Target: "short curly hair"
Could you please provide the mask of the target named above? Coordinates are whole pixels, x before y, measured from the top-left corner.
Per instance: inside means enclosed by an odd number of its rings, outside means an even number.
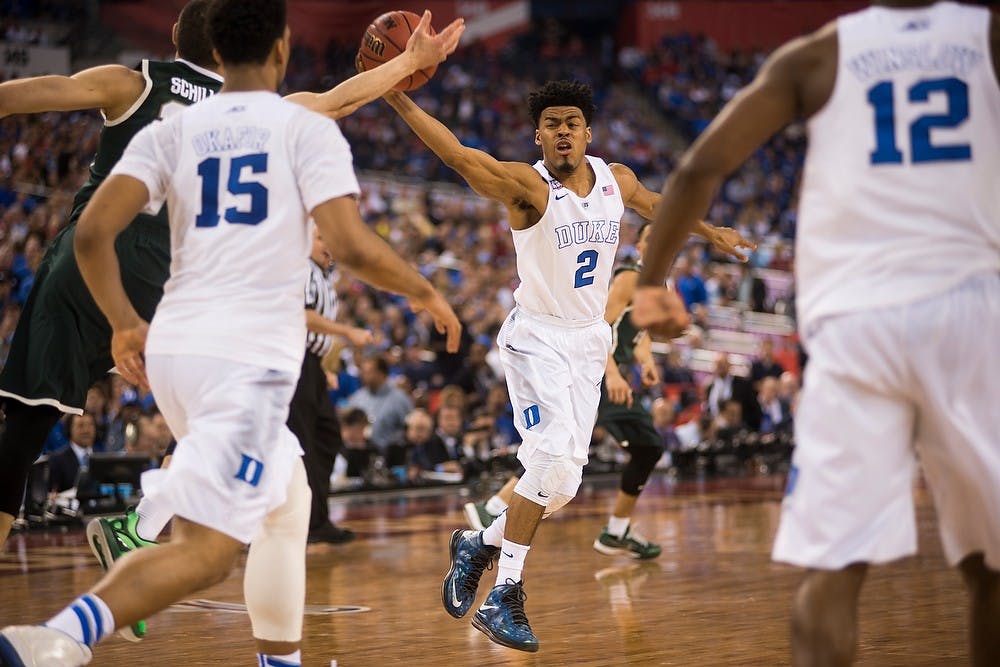
[[[211,39],[224,64],[234,65],[249,64],[264,64],[275,42],[285,34],[287,10],[285,0],[215,0],[210,8],[208,19]]]
[[[593,100],[593,91],[590,85],[575,81],[550,81],[540,88],[532,92],[528,96],[529,112],[536,128],[538,127],[541,115],[545,108],[560,106],[572,106],[580,108],[584,116],[585,123],[589,126],[593,117],[596,113],[596,107]]]

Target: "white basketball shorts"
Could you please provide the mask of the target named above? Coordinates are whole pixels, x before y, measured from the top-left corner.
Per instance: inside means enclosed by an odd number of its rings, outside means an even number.
[[[989,567],[1000,569],[1000,346],[1000,275],[979,275],[940,295],[916,303],[841,315],[824,320],[809,340],[809,357],[796,422],[796,447],[773,554],[775,560],[811,568],[840,569],[854,562],[886,562],[917,551],[912,485],[918,456],[935,502],[946,557],[953,566],[972,553],[983,552]]]
[[[497,340],[513,410],[515,424],[522,438],[517,457],[526,467],[534,450],[541,450],[557,456],[566,456],[582,467],[587,461],[590,441],[600,399],[600,388],[611,346],[611,328],[603,319],[576,325],[569,321],[516,308],[508,315],[499,333]]]
[[[143,493],[159,506],[170,507],[175,515],[223,533],[247,544],[257,533],[267,514],[284,503],[294,467],[302,452],[298,442],[285,423],[297,380],[294,374],[212,357],[152,354],[146,360],[148,376],[155,400],[178,444],[168,469],[145,472],[142,479]]]

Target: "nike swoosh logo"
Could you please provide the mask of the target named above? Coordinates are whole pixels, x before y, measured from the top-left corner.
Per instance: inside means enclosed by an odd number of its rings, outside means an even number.
[[[491,610],[500,609],[500,607],[499,606],[491,605],[487,605],[485,604],[480,607],[481,612],[483,610]]]
[[[549,494],[546,494],[540,491],[536,493],[538,494],[537,495],[542,498],[549,498]]]
[[[569,193],[563,193],[565,194],[555,196],[555,200],[557,201],[567,196],[568,196]]]
[[[508,557],[509,558],[513,558],[513,554],[512,553],[502,552],[504,556]]]
[[[459,608],[462,604],[460,600],[458,599],[455,587],[455,582],[454,579],[451,583],[451,587],[452,603],[454,607]]]

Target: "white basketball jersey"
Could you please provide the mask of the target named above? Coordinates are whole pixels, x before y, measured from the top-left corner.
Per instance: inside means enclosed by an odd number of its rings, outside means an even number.
[[[167,201],[171,236],[171,274],[148,333],[147,352],[218,357],[298,374],[301,366],[306,335],[302,290],[306,280],[310,236],[308,213],[322,202],[359,192],[349,146],[333,121],[265,91],[222,93],[203,101],[162,122],[146,127],[135,137],[112,173],[129,175],[144,181],[151,195],[149,210],[155,211]]]
[[[586,156],[595,174],[595,185],[588,195],[580,197],[565,187],[550,174],[540,160],[533,167],[550,186],[546,209],[538,222],[528,229],[512,231],[520,285],[514,293],[516,303],[529,311],[573,321],[592,321],[603,317],[619,239],[619,228],[624,206],[617,182],[607,164],[602,159]]]
[[[808,337],[813,323],[826,315],[912,302],[941,293],[976,273],[1000,271],[1000,94],[991,58],[988,10],[945,2],[919,9],[870,8],[838,19],[839,60],[835,87],[827,104],[809,122],[809,147],[805,165],[796,249],[798,306],[801,331]]]

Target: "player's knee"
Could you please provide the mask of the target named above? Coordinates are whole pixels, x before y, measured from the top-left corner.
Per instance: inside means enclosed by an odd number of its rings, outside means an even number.
[[[621,479],[620,489],[625,493],[632,496],[638,496],[645,485],[656,464],[659,460],[662,454],[661,450],[657,447],[629,447],[630,457],[624,468]]]
[[[546,508],[542,518],[549,516],[574,498],[582,480],[582,466],[567,456],[551,455],[544,452],[536,452],[517,485],[514,492]]]

